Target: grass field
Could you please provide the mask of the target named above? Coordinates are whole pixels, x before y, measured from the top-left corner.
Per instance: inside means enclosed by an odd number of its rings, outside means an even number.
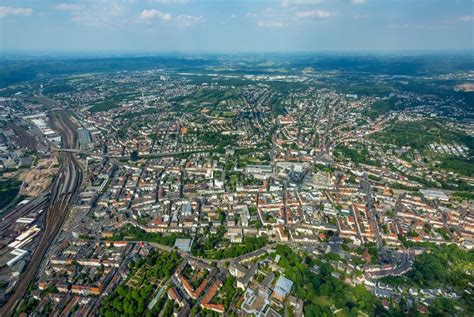
[[[329,297],[325,296],[319,296],[314,299],[314,303],[315,303],[321,306],[327,306],[329,307],[333,305],[334,303]]]

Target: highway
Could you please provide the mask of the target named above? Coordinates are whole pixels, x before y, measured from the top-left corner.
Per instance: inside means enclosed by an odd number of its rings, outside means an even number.
[[[0,309],[0,316],[10,316],[14,314],[15,309],[25,294],[30,284],[34,280],[45,255],[59,232],[67,216],[69,208],[76,198],[79,192],[83,177],[82,169],[72,153],[64,152],[58,152],[58,158],[61,166],[52,186],[48,208],[46,211],[45,226],[40,240],[33,254],[25,271],[20,277],[15,290],[6,303]],[[64,147],[75,148],[77,139],[77,131],[73,124],[69,119],[69,112],[59,108],[52,109],[52,105],[56,106],[55,102],[44,97],[41,101],[50,107],[50,116],[53,129],[61,135]]]

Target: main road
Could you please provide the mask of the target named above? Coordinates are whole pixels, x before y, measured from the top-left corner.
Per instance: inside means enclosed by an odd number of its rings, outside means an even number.
[[[10,316],[14,314],[15,309],[25,295],[29,286],[34,280],[45,255],[59,232],[67,216],[69,208],[78,195],[82,183],[83,175],[82,169],[72,153],[64,152],[58,152],[58,156],[61,166],[52,186],[48,208],[46,214],[44,229],[40,240],[34,252],[24,273],[20,275],[19,280],[13,293],[5,304],[0,309],[0,316]],[[42,101],[51,109],[49,110],[52,126],[62,137],[63,146],[69,148],[75,148],[77,141],[77,131],[74,125],[70,120],[70,114],[64,109],[50,107],[55,102],[42,97]]]

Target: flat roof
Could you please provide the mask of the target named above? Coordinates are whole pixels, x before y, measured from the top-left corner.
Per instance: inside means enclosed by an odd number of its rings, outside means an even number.
[[[192,240],[190,239],[179,238],[177,239],[176,240],[174,246],[184,252],[190,252]]]
[[[294,282],[288,279],[283,276],[280,276],[277,281],[274,289],[277,294],[284,297],[285,296],[289,293],[292,287],[293,283]]]
[[[441,199],[447,200],[449,199],[447,195],[443,192],[435,190],[428,190],[420,189],[420,191],[424,196],[433,197]]]

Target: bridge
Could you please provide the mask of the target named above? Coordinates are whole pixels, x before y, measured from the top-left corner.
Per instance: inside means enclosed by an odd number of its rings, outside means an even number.
[[[114,155],[97,153],[86,150],[84,150],[73,148],[65,148],[59,149],[59,148],[54,151],[86,155],[91,157],[102,158],[119,159],[117,160],[124,159],[128,159],[131,157],[128,155]],[[215,152],[221,149],[217,147],[212,148],[199,150],[179,151],[172,152],[152,153],[143,154],[139,155],[139,158],[157,158],[174,156],[186,154],[202,153],[209,152]],[[236,147],[232,149],[239,150],[247,150],[252,148],[244,147]]]
[[[102,158],[121,159],[128,159],[131,157],[127,155],[115,155],[96,153],[90,151],[77,149],[63,148],[65,149],[56,149],[57,152],[63,152],[79,154],[86,155],[92,157]],[[212,152],[218,150],[215,148],[209,148],[211,149],[196,150],[188,151],[168,152],[156,153],[152,153],[139,155],[139,158],[157,158],[173,156],[181,155],[186,154],[192,154],[197,153]]]

